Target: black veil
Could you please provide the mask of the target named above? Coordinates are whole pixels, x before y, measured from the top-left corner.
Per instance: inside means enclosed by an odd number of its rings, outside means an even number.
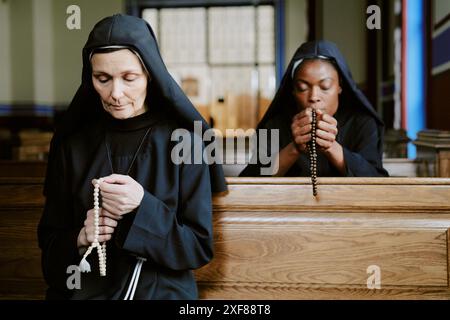
[[[281,113],[289,117],[289,124],[293,115],[297,113],[293,96],[292,97],[293,83],[291,75],[295,62],[301,60],[310,58],[325,57],[332,61],[342,79],[342,95],[340,103],[352,106],[358,108],[363,108],[376,120],[381,134],[382,132],[383,124],[376,111],[366,97],[357,86],[353,78],[350,70],[343,56],[335,44],[329,41],[323,40],[318,41],[313,41],[302,44],[296,51],[288,66],[280,84],[280,86],[273,100],[264,116],[258,125],[258,129],[264,127],[269,120]]]
[[[381,159],[383,143],[384,124],[371,104],[363,93],[357,86],[353,78],[350,70],[343,56],[335,44],[329,41],[322,40],[303,43],[296,51],[288,65],[275,96],[257,127],[257,130],[262,129],[279,129],[279,148],[280,150],[292,141],[292,136],[290,128],[293,116],[299,112],[298,107],[294,99],[293,92],[293,69],[298,67],[304,59],[325,59],[334,65],[339,75],[342,92],[339,96],[339,106],[335,116],[337,120],[347,119],[356,112],[361,112],[374,119],[379,138],[376,143],[376,150],[374,150],[372,155],[377,163],[377,174],[388,175],[381,167]],[[240,174],[240,176],[260,176],[259,169],[258,150],[262,149],[271,156],[272,152],[268,144],[268,149],[260,148],[258,139],[252,159],[256,163],[250,163]]]
[[[83,127],[95,124],[101,116],[103,110],[100,99],[93,86],[91,78],[91,69],[90,56],[93,50],[97,48],[116,46],[123,46],[131,48],[139,55],[145,67],[151,73],[151,81],[148,86],[148,96],[151,104],[158,106],[167,106],[167,113],[173,116],[182,128],[193,131],[195,121],[202,121],[202,132],[210,128],[207,123],[198,112],[175,81],[170,75],[161,57],[155,35],[149,24],[142,19],[132,16],[117,14],[103,19],[96,24],[91,32],[82,52],[83,65],[82,76],[82,82],[62,120],[57,126],[51,145],[48,163],[48,168],[53,163],[56,150],[64,138]],[[221,165],[213,163],[209,167],[211,182],[211,188],[213,192],[221,192],[227,190],[225,179]],[[44,188],[44,195],[47,189],[47,184]]]

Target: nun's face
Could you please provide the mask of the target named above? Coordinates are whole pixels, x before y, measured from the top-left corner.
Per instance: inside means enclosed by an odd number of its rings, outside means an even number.
[[[307,59],[300,64],[296,71],[293,82],[294,87],[293,92],[294,97],[300,110],[308,108],[320,109],[325,113],[333,116],[336,112],[338,108],[339,95],[342,90],[339,83],[339,76],[337,70],[330,62],[319,59]]]
[[[93,55],[91,59],[92,69],[92,79],[94,87],[100,96],[104,109],[115,118],[120,119],[127,119],[141,114],[146,111],[145,98],[146,100],[148,78],[144,70],[138,57],[128,49],[121,50],[105,53],[97,53]]]

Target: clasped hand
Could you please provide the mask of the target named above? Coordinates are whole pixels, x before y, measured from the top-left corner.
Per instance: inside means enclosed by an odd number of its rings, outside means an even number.
[[[125,175],[113,174],[103,178],[103,181],[100,185],[101,205],[103,209],[115,216],[119,217],[132,211],[137,208],[140,204],[144,195],[144,189],[139,183],[129,176]],[[91,182],[95,185],[95,179]]]
[[[324,113],[320,110],[316,110],[317,117],[316,134],[316,142],[318,150],[324,152],[328,151],[336,142],[336,137],[338,132],[337,125],[337,120],[333,117]],[[307,144],[312,138],[311,132],[312,128],[312,108],[307,108],[294,116],[291,125],[291,130],[294,142],[297,146],[297,149],[303,152],[307,152]]]
[[[144,189],[139,183],[129,176],[116,174],[111,175],[103,178],[103,182],[100,183],[101,207],[99,213],[99,235],[98,242],[102,242],[110,240],[116,226],[118,220],[122,219],[124,215],[131,212],[137,208],[140,204],[144,195]],[[77,243],[79,247],[83,246],[87,246],[94,241],[95,230],[94,223],[94,209],[90,209],[87,213],[86,218],[84,222],[84,226],[80,232]],[[93,186],[98,180],[92,180]]]

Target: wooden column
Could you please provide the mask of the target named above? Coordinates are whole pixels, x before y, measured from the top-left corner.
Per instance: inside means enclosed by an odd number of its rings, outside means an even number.
[[[450,131],[430,130],[426,130],[418,133],[418,138],[413,142],[417,148],[417,160],[419,161],[420,165],[421,176],[440,177],[450,177]]]

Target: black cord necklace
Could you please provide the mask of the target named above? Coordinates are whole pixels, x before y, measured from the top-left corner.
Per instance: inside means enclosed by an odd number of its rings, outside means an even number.
[[[317,116],[316,112],[313,108],[312,113],[312,121],[311,140],[308,144],[308,148],[310,161],[310,170],[313,193],[313,196],[317,196],[317,161],[316,138],[316,134]]]
[[[126,173],[126,175],[130,175],[129,174],[137,156],[146,138],[150,131],[151,127],[149,127],[142,138],[138,147],[134,154],[134,155],[128,169]],[[105,143],[107,154],[108,159],[112,175],[114,172],[111,156],[111,153],[108,141],[108,134],[105,138]]]

